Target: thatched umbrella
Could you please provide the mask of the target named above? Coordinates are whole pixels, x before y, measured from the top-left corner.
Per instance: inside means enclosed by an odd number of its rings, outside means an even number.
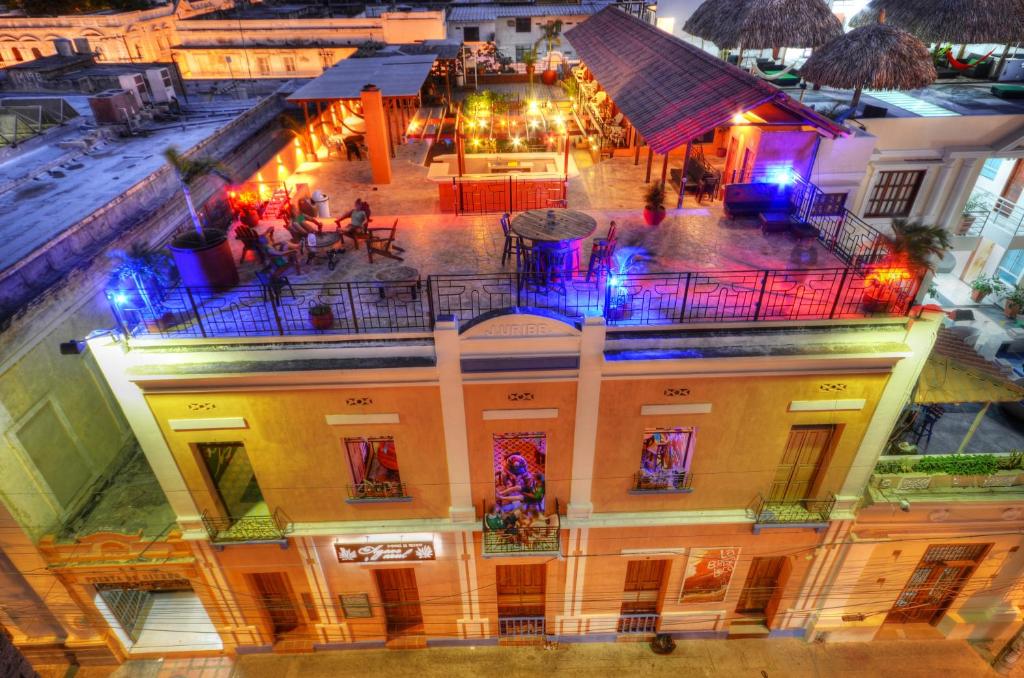
[[[881,12],[885,11],[886,23],[907,31],[926,43],[985,44],[1004,44],[1024,41],[1024,0],[874,0],[851,20],[851,25],[857,27],[878,23]]]
[[[851,105],[858,106],[863,88],[889,90],[910,90],[922,88],[934,82],[937,75],[929,49],[919,40],[905,31],[882,22],[857,28],[837,38],[815,51],[801,69],[801,74],[805,79],[818,85],[855,90]]]
[[[712,42],[722,48],[739,47],[745,49],[807,48],[820,46],[842,33],[842,24],[823,0],[706,0],[695,12],[683,27],[687,32]]]

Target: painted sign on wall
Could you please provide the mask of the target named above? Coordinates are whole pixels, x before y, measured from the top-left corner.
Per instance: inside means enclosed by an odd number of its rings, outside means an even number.
[[[720,602],[725,599],[726,593],[738,559],[739,548],[717,548],[707,549],[695,548],[690,551],[684,576],[683,586],[680,595],[680,602]]]
[[[429,542],[369,543],[340,543],[335,545],[339,562],[349,563],[396,562],[427,561],[436,559],[433,543]]]

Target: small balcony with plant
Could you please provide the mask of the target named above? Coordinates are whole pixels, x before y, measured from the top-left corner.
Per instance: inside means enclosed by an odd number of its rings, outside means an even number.
[[[1024,500],[1024,449],[1001,453],[934,455],[911,455],[882,457],[876,465],[869,484],[869,494],[874,501],[892,501],[895,495],[903,496],[909,494],[924,498],[930,495],[936,499],[950,497],[958,499],[985,498],[995,495],[1004,496],[1016,492]]]

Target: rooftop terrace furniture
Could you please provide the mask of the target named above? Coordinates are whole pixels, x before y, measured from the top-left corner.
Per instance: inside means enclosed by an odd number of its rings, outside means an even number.
[[[991,93],[995,96],[999,98],[1010,100],[1024,99],[1024,85],[1000,84],[991,85]]]
[[[502,253],[502,266],[505,266],[506,262],[513,256],[514,251],[518,260],[518,251],[522,244],[521,238],[511,232],[510,217],[510,213],[504,213],[500,219],[500,223],[504,236],[504,243]]]
[[[791,212],[791,207],[788,190],[773,183],[736,183],[725,186],[724,203],[724,210],[729,219],[735,220],[736,218],[757,216],[762,212]]]
[[[375,228],[367,229],[369,236],[366,242],[369,262],[373,263],[374,254],[399,261],[405,260],[395,252],[405,252],[404,248],[400,247],[394,243],[397,229],[398,219],[396,219],[390,228]]]
[[[261,263],[266,263],[264,251],[260,246],[259,241],[259,235],[254,227],[239,223],[235,229],[235,236],[238,241],[242,243],[243,249],[239,261],[240,265],[244,260],[247,252],[254,252]]]

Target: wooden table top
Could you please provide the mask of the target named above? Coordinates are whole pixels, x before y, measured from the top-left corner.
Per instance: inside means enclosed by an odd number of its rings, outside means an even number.
[[[584,213],[575,210],[561,209],[543,209],[526,211],[514,217],[511,222],[511,230],[523,238],[534,241],[551,242],[578,240],[591,236],[596,230],[597,224],[594,218]],[[549,221],[548,216],[550,212],[553,216],[553,220]]]

